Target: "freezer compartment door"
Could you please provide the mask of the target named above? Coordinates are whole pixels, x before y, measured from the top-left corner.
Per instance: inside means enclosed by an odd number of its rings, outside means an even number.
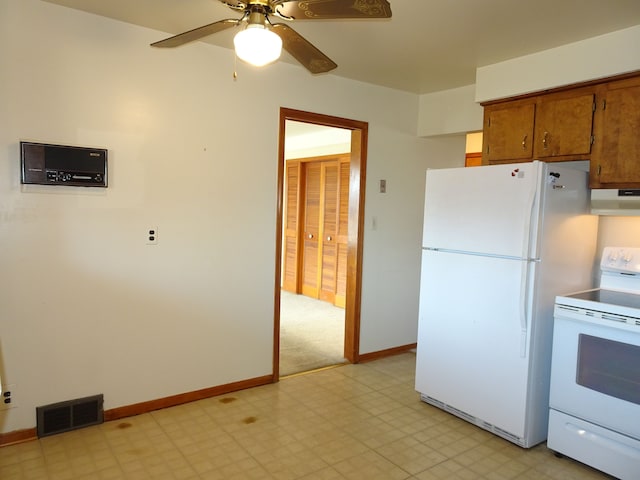
[[[529,299],[522,297],[522,280],[528,270],[528,262],[515,260],[423,250],[416,372],[416,390],[421,393],[493,425],[517,437],[526,437],[528,367],[529,355],[527,343],[530,338],[528,331],[528,309],[522,302],[530,304]],[[546,436],[546,417],[542,420],[544,430],[541,442]]]
[[[540,161],[521,164],[486,166],[481,167],[428,170],[426,176],[425,213],[423,232],[423,247],[439,248],[448,250],[469,251],[503,256],[528,257],[531,241],[535,236],[536,221],[538,216],[540,176],[545,166]]]

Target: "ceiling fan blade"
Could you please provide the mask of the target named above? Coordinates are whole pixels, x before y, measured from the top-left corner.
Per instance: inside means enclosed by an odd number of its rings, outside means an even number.
[[[228,7],[235,10],[243,10],[247,7],[247,3],[246,1],[238,0],[217,0],[222,3]]]
[[[297,20],[314,19],[368,18],[366,19],[379,18],[389,18],[392,16],[390,4],[387,0],[312,0],[300,1],[286,0],[282,1],[276,0],[274,3],[277,7],[276,11],[286,17],[292,17]]]
[[[177,47],[190,42],[195,41],[210,35],[238,25],[239,20],[233,19],[225,19],[179,34],[151,44],[152,47],[167,48]]]
[[[287,25],[283,24],[273,24],[271,30],[278,34],[282,40],[284,49],[290,54],[308,70],[312,73],[325,73],[336,68],[337,64],[335,63],[307,40]]]

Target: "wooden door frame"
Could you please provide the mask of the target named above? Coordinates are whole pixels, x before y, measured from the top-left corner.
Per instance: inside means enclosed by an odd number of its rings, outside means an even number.
[[[364,223],[364,209],[368,135],[368,123],[359,121],[281,107],[279,117],[278,168],[275,267],[273,362],[273,382],[279,381],[280,331],[280,305],[283,217],[285,161],[286,120],[351,130],[351,152],[349,190],[349,208],[347,261],[344,356],[351,364],[359,361],[362,270],[362,250]]]

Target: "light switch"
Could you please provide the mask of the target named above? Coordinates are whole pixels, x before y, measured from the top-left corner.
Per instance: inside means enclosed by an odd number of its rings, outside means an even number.
[[[385,179],[381,179],[379,182],[379,189],[380,193],[386,193],[386,181]]]

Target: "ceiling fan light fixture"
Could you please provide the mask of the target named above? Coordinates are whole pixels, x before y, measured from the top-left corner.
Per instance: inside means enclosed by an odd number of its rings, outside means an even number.
[[[258,67],[266,65],[275,61],[280,57],[282,49],[282,40],[278,35],[264,26],[259,24],[250,24],[244,29],[237,33],[234,38],[235,51],[238,58],[250,64]]]

